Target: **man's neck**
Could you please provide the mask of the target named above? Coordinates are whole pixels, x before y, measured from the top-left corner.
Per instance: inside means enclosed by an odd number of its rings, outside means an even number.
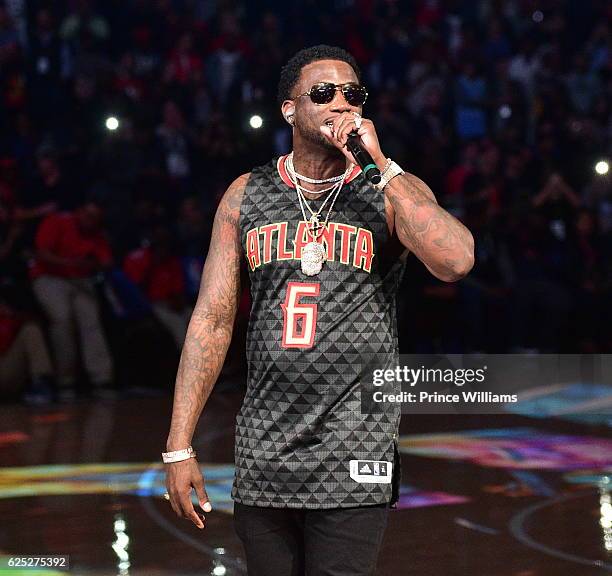
[[[348,166],[348,161],[338,150],[328,150],[319,145],[309,143],[301,139],[295,138],[293,144],[293,165],[297,173],[310,178],[319,180],[337,176],[345,172]]]

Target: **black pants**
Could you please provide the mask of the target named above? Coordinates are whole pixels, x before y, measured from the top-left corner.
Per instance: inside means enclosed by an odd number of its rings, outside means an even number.
[[[312,510],[302,509],[256,507],[235,503],[234,508],[235,529],[245,548],[249,576],[375,576],[377,558],[387,523],[389,504],[360,507]]]

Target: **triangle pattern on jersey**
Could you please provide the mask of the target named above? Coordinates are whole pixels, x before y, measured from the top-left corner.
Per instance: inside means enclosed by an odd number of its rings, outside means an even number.
[[[240,209],[240,233],[246,261],[247,232],[269,224],[286,223],[286,244],[279,246],[279,227],[272,235],[272,260],[259,266],[253,270],[247,267],[250,278],[252,308],[247,339],[248,384],[244,402],[236,418],[235,464],[237,471],[231,494],[237,502],[264,507],[329,508],[378,504],[390,501],[391,484],[357,482],[350,477],[350,461],[392,461],[394,456],[393,436],[399,423],[399,407],[396,403],[377,413],[362,414],[360,387],[373,358],[383,366],[398,364],[395,322],[395,295],[402,268],[400,263],[384,270],[380,257],[389,238],[383,197],[359,175],[344,186],[336,201],[330,221],[371,231],[374,246],[371,272],[367,272],[353,265],[356,234],[344,236],[336,231],[334,259],[325,262],[320,273],[312,278],[301,273],[299,260],[278,260],[279,249],[292,250],[298,223],[302,218],[295,191],[281,180],[274,161],[252,171]],[[313,342],[310,347],[283,347],[288,328],[286,300],[290,283],[294,285],[318,284],[319,296],[301,296],[296,305],[314,305],[317,311]],[[349,264],[341,263],[342,237],[349,252]],[[319,200],[313,200],[310,205],[317,210]],[[303,318],[298,329],[306,329]]]

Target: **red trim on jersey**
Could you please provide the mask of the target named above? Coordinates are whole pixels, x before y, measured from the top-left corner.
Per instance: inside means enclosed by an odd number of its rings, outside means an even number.
[[[280,177],[285,184],[291,188],[295,188],[291,181],[287,172],[285,165],[288,155],[280,156],[277,162],[277,169]],[[361,169],[359,166],[355,166],[351,172],[344,181],[345,184],[349,183],[357,177],[361,173]]]

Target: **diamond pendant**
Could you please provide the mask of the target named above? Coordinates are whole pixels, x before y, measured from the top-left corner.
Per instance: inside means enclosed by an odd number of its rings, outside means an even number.
[[[309,221],[311,228],[311,232],[315,232],[319,229],[320,225],[320,222],[317,214],[312,214],[312,215]]]
[[[312,241],[305,245],[302,250],[301,257],[301,268],[303,273],[308,276],[312,276],[318,274],[321,270],[326,257],[326,251],[322,244]]]

